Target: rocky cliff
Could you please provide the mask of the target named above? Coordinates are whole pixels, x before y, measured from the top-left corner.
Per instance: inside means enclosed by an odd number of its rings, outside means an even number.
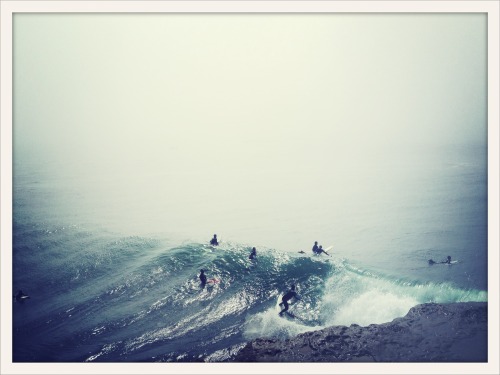
[[[258,339],[248,343],[229,361],[240,362],[443,362],[487,362],[487,303],[471,303],[435,304],[424,304],[413,307],[406,316],[383,324],[375,324],[363,327],[354,324],[350,326],[333,326],[317,331],[305,333],[284,341],[269,339]]]

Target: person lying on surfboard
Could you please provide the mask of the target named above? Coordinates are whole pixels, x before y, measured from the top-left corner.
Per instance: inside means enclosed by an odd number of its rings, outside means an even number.
[[[280,316],[288,310],[289,306],[288,301],[293,298],[295,298],[298,300],[302,299],[301,298],[295,291],[295,286],[293,283],[291,286],[290,292],[289,290],[282,298],[282,302],[278,305],[280,306],[284,305],[284,309],[279,313]]]
[[[24,294],[22,290],[19,290],[15,296],[13,297],[19,302],[24,302],[25,299],[30,298],[28,295]]]
[[[430,259],[428,261],[429,265],[438,264],[438,263],[443,264],[451,264],[451,256],[447,256],[447,259],[445,261],[439,262],[435,262],[434,260]]]

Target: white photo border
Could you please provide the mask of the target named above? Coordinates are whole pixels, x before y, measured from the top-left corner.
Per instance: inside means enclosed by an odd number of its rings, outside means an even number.
[[[500,374],[498,354],[499,350],[499,225],[499,84],[499,2],[494,0],[486,1],[424,1],[303,1],[266,1],[262,0],[246,1],[233,0],[229,1],[72,1],[23,1],[1,0],[1,83],[0,184],[1,230],[0,234],[1,318],[0,373],[5,374],[146,374],[189,374],[193,373],[216,374],[250,374],[275,373],[298,374],[404,374],[442,373],[467,374]],[[251,363],[198,363],[173,364],[119,363],[96,364],[92,363],[12,363],[12,299],[10,294],[12,287],[12,80],[12,20],[15,13],[269,13],[331,13],[487,13],[488,19],[488,244],[488,356],[489,362],[483,364],[461,363],[374,363],[360,364],[338,363]]]

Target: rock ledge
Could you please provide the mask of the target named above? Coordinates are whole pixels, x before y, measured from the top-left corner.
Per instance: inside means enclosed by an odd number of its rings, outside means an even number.
[[[383,324],[374,324],[363,327],[354,324],[350,326],[333,326],[317,331],[305,333],[284,341],[273,339],[257,339],[248,343],[234,356],[228,361],[235,362],[487,362],[487,302],[467,302],[465,303],[439,304],[434,303],[417,305],[411,309],[406,316]]]

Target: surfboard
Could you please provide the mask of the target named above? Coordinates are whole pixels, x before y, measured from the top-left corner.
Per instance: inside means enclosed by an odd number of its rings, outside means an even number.
[[[283,307],[278,304],[281,302],[281,296],[279,296],[277,301],[276,308],[279,317],[286,319],[290,321],[295,321],[301,323],[301,324],[313,327],[317,325],[315,323],[311,321],[307,321],[307,320],[295,314],[289,310],[284,313],[280,315],[279,314],[281,311]],[[288,303],[291,308],[297,301],[292,302],[294,303]]]
[[[456,264],[460,261],[457,260],[454,260],[449,263],[442,261],[444,262],[437,262],[431,259],[429,259],[428,262],[429,265],[440,264],[445,264],[449,265]]]
[[[283,316],[286,315],[286,317],[287,317],[294,320],[300,321],[302,323],[306,324],[310,323],[308,322],[299,316],[298,316],[291,312],[288,311],[284,313]]]
[[[325,249],[324,250],[324,251],[328,251],[332,249],[333,249],[334,246],[332,245],[330,246]]]

